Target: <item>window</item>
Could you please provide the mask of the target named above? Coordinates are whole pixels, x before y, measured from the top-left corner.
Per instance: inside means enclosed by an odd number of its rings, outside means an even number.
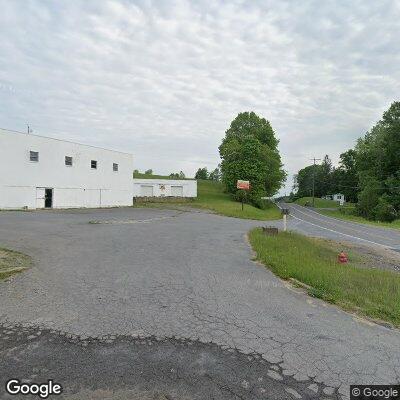
[[[113,163],[113,171],[117,172],[119,168],[119,165],[117,163]]]
[[[31,151],[30,152],[30,161],[34,162],[38,162],[39,160],[39,152]]]
[[[72,166],[73,164],[73,158],[70,156],[65,156],[65,165],[68,166]]]
[[[91,160],[91,169],[97,169],[97,161],[95,160]]]

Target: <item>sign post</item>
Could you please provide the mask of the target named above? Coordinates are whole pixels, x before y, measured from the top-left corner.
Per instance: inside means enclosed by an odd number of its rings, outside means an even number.
[[[289,210],[288,208],[284,208],[282,209],[283,221],[283,231],[286,232],[287,230],[287,215],[289,215]]]
[[[249,189],[250,191],[250,182],[248,181],[241,180],[237,180],[237,189],[243,190],[244,191],[244,195]],[[242,212],[244,209],[244,197],[243,195],[241,199],[242,201]],[[246,196],[247,198],[247,193]]]

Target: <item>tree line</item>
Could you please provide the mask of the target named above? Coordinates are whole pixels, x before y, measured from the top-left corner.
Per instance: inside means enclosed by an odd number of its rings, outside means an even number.
[[[147,177],[152,177],[153,175],[153,170],[151,169],[145,170],[144,173],[142,173],[137,169],[136,168],[133,172],[133,176],[136,177],[140,177],[143,175]],[[169,178],[174,179],[186,179],[186,177],[183,171],[179,171],[181,172],[174,173],[170,173],[168,176]],[[154,177],[156,178],[160,176],[156,175]]]
[[[393,102],[388,110],[384,112],[381,120],[372,127],[362,138],[358,139],[356,146],[341,154],[338,168],[333,167],[330,158],[326,155],[320,165],[310,165],[302,169],[295,175],[294,184],[294,197],[303,197],[312,195],[313,175],[315,173],[315,195],[320,197],[337,193],[343,193],[348,201],[356,203],[355,213],[368,219],[383,221],[392,221],[400,216],[400,102]]]
[[[221,177],[222,177],[220,168],[220,164],[218,167],[213,170],[209,172],[207,168],[208,167],[199,168],[197,171],[195,175],[195,179],[202,180],[221,181]]]

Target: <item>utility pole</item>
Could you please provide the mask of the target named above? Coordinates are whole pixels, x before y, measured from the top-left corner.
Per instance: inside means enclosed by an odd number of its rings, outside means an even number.
[[[315,207],[315,173],[316,161],[320,161],[322,159],[317,159],[314,157],[315,158],[311,159],[313,162],[313,175],[312,192],[312,207]]]

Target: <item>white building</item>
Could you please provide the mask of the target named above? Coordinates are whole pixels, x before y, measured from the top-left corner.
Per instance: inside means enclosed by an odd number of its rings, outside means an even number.
[[[143,179],[135,178],[133,181],[133,197],[183,197],[192,198],[197,197],[197,180],[174,180],[152,179]]]
[[[0,209],[33,208],[60,208],[125,206],[132,205],[132,184],[133,158],[131,154],[94,147],[46,137],[0,129]]]
[[[345,197],[344,194],[338,193],[336,194],[323,196],[322,198],[328,200],[332,200],[338,202],[341,206],[344,205],[345,201]]]
[[[345,201],[345,197],[344,194],[338,193],[333,195],[333,200],[339,202],[339,203],[341,206],[344,205]]]

